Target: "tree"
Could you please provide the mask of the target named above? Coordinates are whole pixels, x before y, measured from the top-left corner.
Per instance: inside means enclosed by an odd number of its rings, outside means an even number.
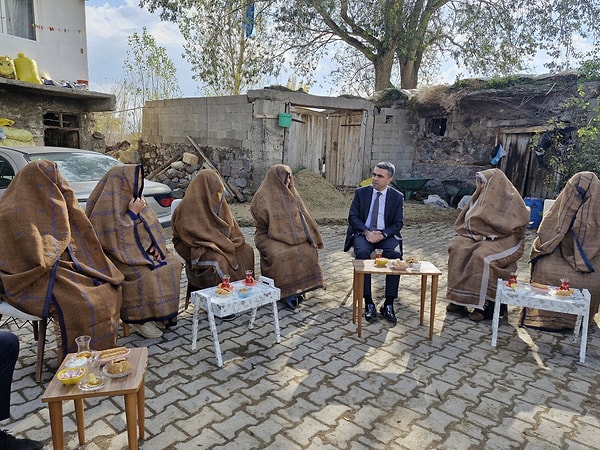
[[[396,64],[400,75],[400,88],[417,88],[424,56],[428,54],[440,57],[447,55],[474,73],[485,75],[508,74],[523,70],[539,49],[546,52],[554,59],[549,67],[556,70],[566,68],[580,55],[573,41],[579,36],[597,36],[598,27],[595,18],[599,8],[599,1],[523,0],[508,2],[503,0],[475,1],[426,0],[409,2],[398,0],[300,0],[283,5],[278,11],[276,23],[280,32],[288,34],[296,55],[296,62],[308,71],[333,43],[345,43],[344,53],[348,46],[361,54],[372,66],[375,91],[390,87],[392,70]]]
[[[246,90],[257,86],[265,75],[273,75],[278,73],[281,61],[277,43],[267,36],[267,11],[269,3],[250,3],[246,0],[206,0],[196,1],[184,0],[175,5],[171,2],[166,2],[161,17],[176,22],[186,41],[184,45],[185,57],[192,67],[193,77],[204,85],[206,93],[213,95],[237,95]],[[152,12],[159,2],[141,0],[141,5],[148,4]]]
[[[175,66],[166,53],[166,48],[158,45],[153,36],[148,33],[145,26],[141,35],[135,32],[128,39],[128,48],[123,66],[125,75],[121,92],[122,96],[118,101],[121,106],[121,110],[127,117],[123,122],[128,124],[128,131],[135,134],[141,132],[141,112],[145,102],[149,100],[158,100],[172,98],[182,95],[177,79]]]
[[[552,70],[566,69],[583,56],[575,44],[579,38],[587,38],[596,44],[600,25],[596,19],[600,10],[600,0],[516,0],[509,2],[502,0],[414,0],[409,2],[401,0],[320,0],[272,1],[266,0],[257,4],[269,5],[273,15],[272,23],[280,40],[294,56],[291,64],[296,72],[302,75],[313,72],[321,58],[332,51],[340,58],[349,53],[349,47],[367,61],[374,76],[374,90],[389,88],[394,66],[398,70],[401,88],[416,88],[427,54],[437,58],[449,57],[475,74],[486,75],[507,75],[522,71],[540,50],[553,58],[547,67]],[[181,4],[208,4],[211,0],[140,0],[140,5],[149,7],[150,11],[162,9],[161,17],[172,19],[182,13]]]

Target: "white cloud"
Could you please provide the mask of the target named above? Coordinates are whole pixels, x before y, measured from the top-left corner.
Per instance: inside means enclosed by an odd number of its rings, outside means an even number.
[[[91,0],[86,2],[86,21],[90,90],[102,92],[110,92],[112,85],[122,77],[123,67],[127,50],[127,39],[135,32],[141,33],[144,26],[155,39],[158,45],[165,47],[170,58],[177,68],[177,76],[180,87],[185,96],[194,96],[196,89],[196,84],[191,78],[192,74],[188,63],[182,58],[183,48],[183,39],[176,25],[161,21],[157,14],[151,14],[138,6],[138,0],[117,0],[105,1]]]

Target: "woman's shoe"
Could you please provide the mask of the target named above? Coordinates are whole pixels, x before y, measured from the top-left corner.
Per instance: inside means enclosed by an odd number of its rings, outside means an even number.
[[[295,295],[294,297],[290,297],[286,299],[286,303],[290,309],[295,310],[298,306],[298,299]]]
[[[303,295],[299,295],[297,296],[298,304],[302,303],[305,299]]]
[[[462,305],[458,305],[453,303],[449,303],[446,308],[446,312],[456,314],[463,316],[467,315],[468,313],[467,307],[466,307]]]
[[[147,322],[143,324],[130,324],[130,328],[136,333],[146,338],[158,338],[162,337],[163,333],[156,325],[155,322]]]
[[[489,320],[484,314],[481,310],[474,310],[473,312],[468,315],[470,316],[468,316],[471,321],[479,322],[480,321]]]

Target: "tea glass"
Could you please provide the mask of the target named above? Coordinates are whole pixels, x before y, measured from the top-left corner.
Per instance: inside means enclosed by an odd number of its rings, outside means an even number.
[[[253,270],[249,270],[251,269],[245,271],[245,284],[246,284],[250,285],[254,283],[253,272]]]
[[[85,358],[90,359],[92,355],[91,349],[90,348],[91,336],[87,335],[84,335],[76,337],[75,341],[77,345],[77,358]]]
[[[222,276],[222,287],[229,287],[230,285],[230,275],[226,274]]]

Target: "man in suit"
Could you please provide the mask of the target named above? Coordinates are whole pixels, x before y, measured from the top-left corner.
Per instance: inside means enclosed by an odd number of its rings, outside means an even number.
[[[404,195],[389,185],[393,179],[395,168],[391,162],[379,162],[373,170],[372,185],[358,188],[355,193],[350,209],[348,219],[349,224],[344,247],[344,252],[353,247],[357,259],[371,259],[371,253],[376,249],[382,249],[384,258],[394,259],[402,257],[402,238],[400,231],[403,225],[403,207]],[[381,315],[394,326],[397,322],[392,302],[397,297],[400,278],[398,275],[388,275],[386,278],[385,301],[380,310]],[[371,292],[371,276],[366,273],[363,293],[365,304],[365,320],[369,322],[373,321],[377,315]]]

